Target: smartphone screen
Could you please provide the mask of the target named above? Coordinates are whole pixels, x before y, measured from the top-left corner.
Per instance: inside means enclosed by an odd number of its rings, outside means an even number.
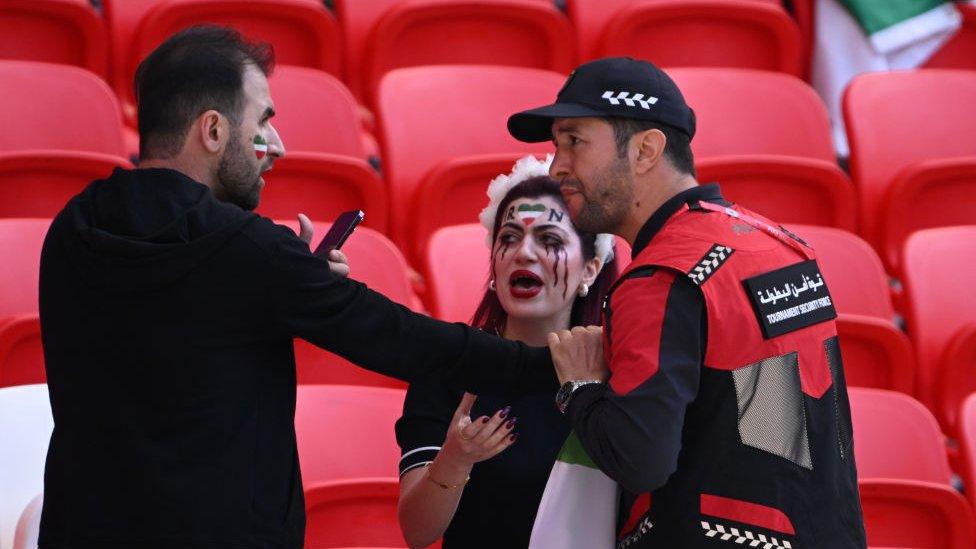
[[[356,227],[364,218],[365,213],[361,210],[354,210],[342,213],[335,221],[330,229],[318,246],[315,251],[315,255],[327,256],[329,251],[340,248]]]

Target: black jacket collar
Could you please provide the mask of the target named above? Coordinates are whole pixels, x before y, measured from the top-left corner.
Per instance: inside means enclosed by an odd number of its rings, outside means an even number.
[[[718,184],[713,183],[697,186],[679,193],[667,201],[654,212],[640,230],[635,238],[632,248],[632,258],[642,251],[670,218],[685,204],[691,205],[700,201],[712,202],[724,205],[732,205],[722,195]]]

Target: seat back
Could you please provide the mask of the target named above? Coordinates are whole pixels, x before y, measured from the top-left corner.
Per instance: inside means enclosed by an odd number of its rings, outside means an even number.
[[[0,58],[36,61],[74,65],[87,69],[103,77],[107,75],[108,47],[107,32],[102,19],[88,0],[5,0],[0,6],[0,36],[5,37],[0,43]]]
[[[484,294],[490,274],[489,259],[490,254],[485,242],[486,229],[477,223],[463,225],[449,226],[437,230],[430,238],[426,258],[426,278],[429,288],[434,316],[443,320],[454,322],[469,322]]]
[[[294,65],[317,68],[333,74],[341,74],[341,32],[337,21],[319,0],[153,0],[149,2],[131,2],[127,0],[112,0],[108,11],[116,51],[114,84],[121,98],[130,105],[134,104],[132,81],[138,64],[157,46],[174,33],[191,26],[204,23],[232,26],[249,39],[273,44],[277,65]]]
[[[418,299],[412,289],[406,261],[395,245],[380,233],[366,227],[360,227],[348,238],[341,251],[347,256],[351,269],[350,278],[363,282],[370,288],[381,293],[392,300],[417,310],[421,308]],[[406,385],[400,381],[359,367],[334,354],[319,348],[303,340],[295,340],[295,347],[298,384],[328,383],[402,388]],[[314,238],[310,248],[314,250],[331,227],[331,223],[314,223]],[[298,221],[280,220],[279,223],[298,231]]]
[[[799,28],[782,6],[756,0],[646,0],[631,4],[619,10],[605,25],[596,50],[597,57],[624,56],[646,59],[664,67],[693,66],[734,67],[777,71],[799,76],[803,73],[802,43]]]
[[[41,248],[51,221],[50,219],[0,219],[0,256],[4,257],[4,268],[0,269],[0,319],[23,314],[36,314],[38,310],[38,288]]]
[[[916,367],[912,348],[907,336],[890,321],[871,316],[840,313],[836,321],[847,387],[866,387],[896,391],[909,395],[914,395]]]
[[[517,155],[531,153],[544,154],[552,151],[549,143],[521,143],[508,134],[505,121],[512,113],[551,102],[564,81],[564,75],[543,70],[513,67],[462,66],[434,66],[399,69],[391,72],[384,77],[379,89],[378,110],[384,154],[384,170],[390,191],[394,241],[407,244],[417,190],[428,173],[442,162],[465,156],[500,153]],[[485,206],[481,199],[477,204],[454,204],[455,208],[469,208],[475,213]],[[484,180],[485,189],[490,180]]]
[[[298,213],[305,213],[311,220],[320,221],[334,220],[343,212],[356,209],[364,210],[367,214],[363,224],[380,232],[387,231],[389,218],[387,191],[375,170],[364,160],[355,157],[324,153],[296,152],[276,161],[272,170],[263,176],[266,183],[262,190],[257,212],[268,217],[282,219],[294,218]]]
[[[917,480],[950,486],[951,473],[946,455],[944,438],[934,417],[922,404],[911,397],[898,392],[875,389],[848,387],[854,433],[854,445],[859,479],[877,478]]]
[[[795,76],[763,71],[726,68],[668,68],[667,72],[679,87],[686,101],[695,110],[697,129],[691,145],[697,159],[719,156],[762,154],[802,157],[834,162],[835,158],[831,138],[829,118],[823,102],[810,86]]]
[[[788,225],[788,229],[802,238],[816,250],[819,263],[838,312],[872,316],[892,322],[894,313],[888,279],[879,256],[869,244],[855,234],[834,228],[803,225]]]
[[[843,97],[844,118],[850,143],[850,171],[859,191],[861,231],[867,240],[878,249],[880,242],[880,218],[884,197],[901,171],[922,161],[973,155],[973,148],[968,137],[976,133],[976,117],[972,117],[967,106],[976,103],[976,75],[972,71],[927,69],[923,70],[864,73],[852,80]],[[925,226],[940,225],[941,208],[922,210],[912,209],[912,215],[927,219]],[[976,203],[969,201],[970,212]]]
[[[336,7],[344,29],[348,67],[359,67],[364,70],[349,71],[348,80],[350,87],[356,95],[372,104],[376,87],[384,74],[392,69],[411,66],[449,64],[481,64],[521,66],[548,69],[567,74],[576,61],[571,27],[565,16],[546,0],[417,0],[406,2],[399,0],[336,0]]]
[[[401,415],[405,391],[399,389],[338,385],[300,385],[297,389],[295,425],[303,482],[306,487],[322,482],[364,477],[387,477],[396,475],[400,453],[394,434],[394,424]]]
[[[903,266],[905,293],[907,303],[906,320],[918,361],[918,394],[933,410],[947,404],[939,401],[947,396],[938,391],[939,376],[948,368],[963,368],[963,373],[970,370],[961,365],[942,363],[942,357],[956,333],[967,325],[976,323],[976,288],[969,284],[966,275],[976,272],[976,225],[927,229],[913,233],[906,242],[903,257]],[[962,403],[955,402],[956,408]]]
[[[16,525],[22,512],[36,495],[42,492],[44,468],[49,441],[53,427],[47,385],[27,385],[23,386],[0,388],[0,442],[0,498],[0,546],[12,548]]]
[[[976,394],[971,394],[965,399],[960,407],[958,423],[958,439],[963,467],[961,473],[965,488],[965,493],[971,505],[976,508],[976,463]]]
[[[39,318],[36,314],[15,317],[5,321],[0,319],[0,387],[46,383],[46,376],[44,368],[44,361]]]
[[[329,482],[312,485],[305,490],[306,514],[305,547],[381,546],[388,547],[405,547],[406,543],[399,527],[397,512],[399,489],[399,480],[394,477],[381,478],[363,478]]]
[[[58,149],[93,152],[119,156],[125,155],[119,106],[110,88],[94,74],[81,68],[64,65],[23,61],[0,61],[0,119],[5,121],[5,130],[0,137],[0,149],[6,152],[35,149]]]
[[[63,150],[32,150],[28,151],[0,153],[0,217],[45,217],[52,218],[60,212],[71,198],[80,192],[92,181],[108,177],[115,168],[132,169],[131,162],[119,156],[90,152]]]
[[[923,66],[929,68],[968,69],[969,70],[976,69],[976,58],[973,54],[976,49],[976,6],[969,3],[959,2],[954,5],[962,16],[962,25],[955,35],[929,58]]]
[[[964,498],[953,488],[938,484],[917,481],[884,479],[868,479],[858,481],[868,545],[872,547],[881,547],[967,549],[974,546],[974,529],[972,511]]]
[[[277,67],[269,78],[270,91],[275,103],[276,115],[272,122],[283,139],[287,152],[319,152],[343,155],[365,159],[365,152],[361,135],[363,129],[356,101],[344,84],[332,75],[317,69],[287,65]]]

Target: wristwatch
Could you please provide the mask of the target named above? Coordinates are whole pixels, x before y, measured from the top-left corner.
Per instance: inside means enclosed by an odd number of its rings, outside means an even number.
[[[597,380],[571,380],[563,384],[558,391],[555,398],[556,405],[561,414],[565,414],[571,399],[577,389],[586,385],[599,384],[603,383],[603,381]]]

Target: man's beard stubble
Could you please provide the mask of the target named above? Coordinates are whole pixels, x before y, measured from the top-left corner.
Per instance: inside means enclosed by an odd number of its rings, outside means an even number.
[[[627,183],[629,168],[626,158],[617,158],[611,164],[596,184],[590,186],[589,191],[579,182],[575,186],[579,191],[583,203],[573,222],[577,229],[595,234],[602,233],[615,234],[623,223],[630,204],[633,200],[633,187]]]
[[[250,211],[256,208],[260,199],[260,168],[256,169],[245,155],[250,151],[245,151],[242,146],[242,140],[238,132],[233,131],[224,153],[219,162],[217,176],[217,185],[213,192],[219,200],[237,205],[243,209]]]

